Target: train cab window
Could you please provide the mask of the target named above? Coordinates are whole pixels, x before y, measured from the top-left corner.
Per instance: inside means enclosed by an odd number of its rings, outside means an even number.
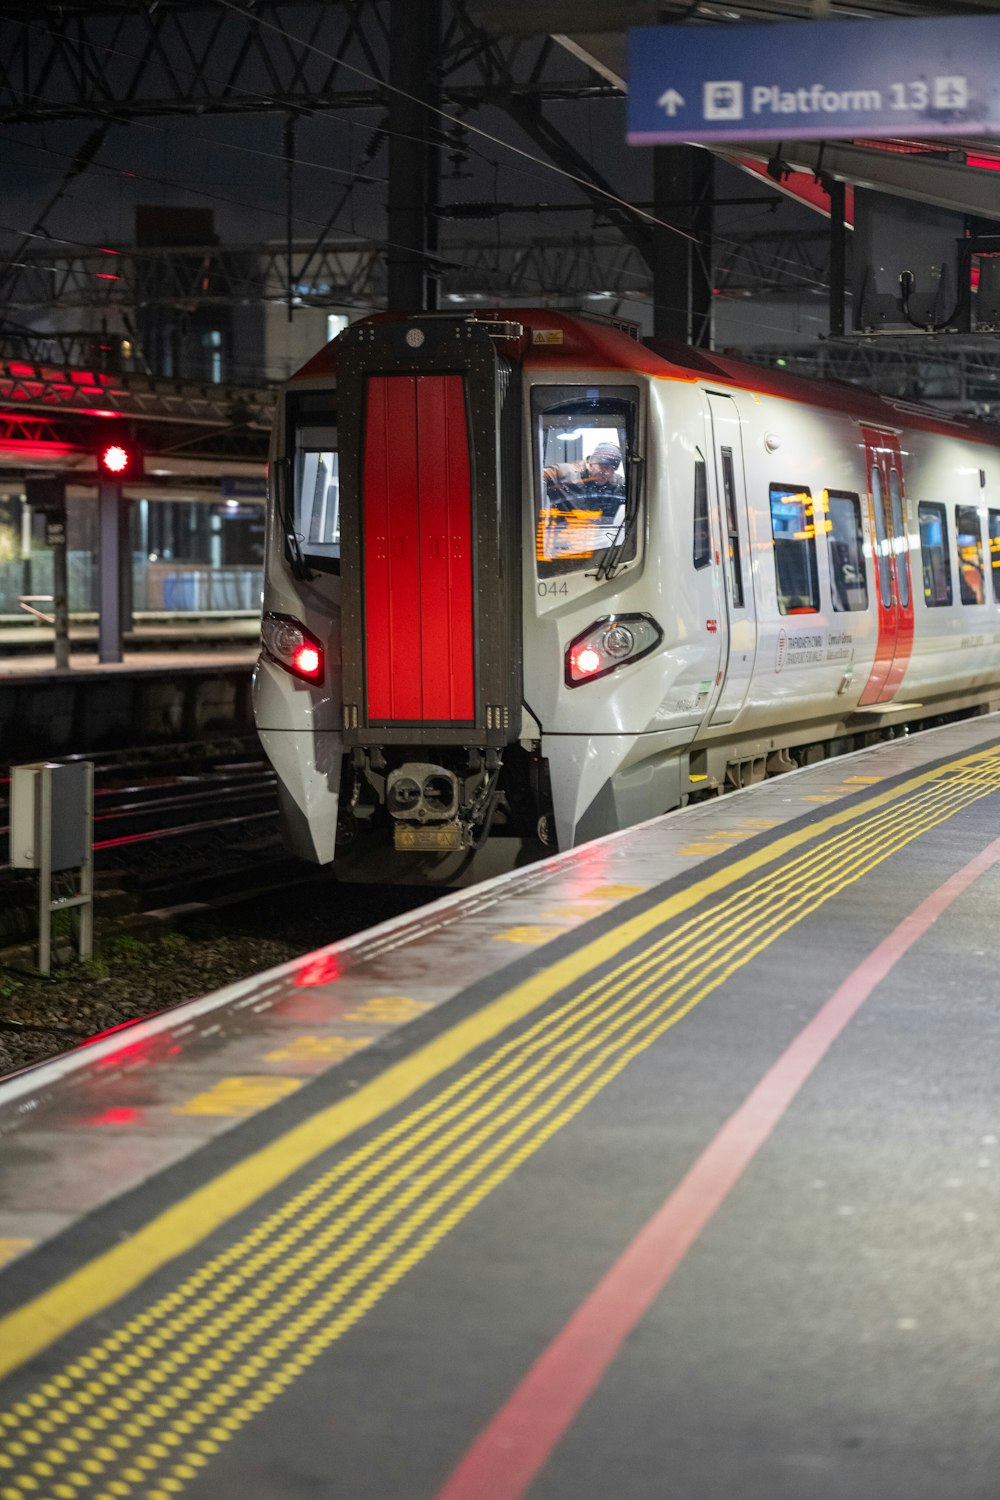
[[[329,570],[331,564],[340,565],[340,539],[339,465],[336,428],[300,425],[295,430],[293,477],[293,507],[294,527],[305,562]]]
[[[822,503],[824,509],[831,583],[832,604],[835,611],[864,610],[868,608],[868,588],[864,556],[860,498],[856,493],[824,491]]]
[[[811,492],[804,486],[772,484],[770,488],[770,508],[777,590],[778,609],[782,615],[814,612],[819,610],[819,594],[815,539],[814,507]]]
[[[580,571],[605,576],[637,555],[639,471],[635,458],[639,395],[635,387],[535,386],[532,395],[536,471],[535,550],[539,578]]]
[[[989,548],[990,568],[992,579],[992,588],[994,601],[1000,603],[1000,511],[992,509],[988,511]]]
[[[977,508],[957,505],[955,509],[955,517],[959,566],[960,597],[963,605],[975,605],[985,603],[984,571],[981,526],[979,513]]]
[[[711,539],[709,515],[706,461],[701,453],[696,450],[694,480],[693,566],[697,569],[705,568],[711,562]]]
[[[918,513],[925,604],[929,607],[951,606],[953,595],[947,528],[946,507],[942,504],[927,502],[919,502]]]

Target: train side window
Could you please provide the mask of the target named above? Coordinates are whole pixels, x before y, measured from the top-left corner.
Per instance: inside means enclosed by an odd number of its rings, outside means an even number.
[[[876,543],[874,551],[876,571],[882,608],[889,609],[892,604],[892,595],[889,562],[889,547],[883,498],[883,490],[881,474],[877,466],[873,466],[870,475],[871,494],[873,505]]]
[[[601,576],[636,557],[638,529],[639,467],[635,459],[639,393],[636,387],[534,386],[532,393],[535,466],[535,552],[539,579],[580,570]]]
[[[734,607],[743,607],[744,600],[737,514],[735,481],[732,448],[722,447],[721,460],[727,532],[727,557],[731,588],[731,596]]]
[[[994,601],[1000,603],[1000,511],[992,509],[988,511],[989,552]]]
[[[985,603],[984,572],[981,525],[978,509],[972,507],[956,505],[955,516],[959,569],[960,594],[962,605],[975,605]]]
[[[819,611],[819,594],[815,539],[814,507],[810,490],[805,486],[772,484],[770,488],[770,508],[777,590],[778,609],[782,615],[814,612]]]
[[[711,562],[711,539],[708,504],[707,471],[705,459],[696,449],[694,483],[694,516],[693,561],[695,569],[701,569]]]
[[[833,610],[838,611],[866,610],[869,603],[867,579],[864,558],[860,497],[855,493],[824,490],[823,507],[826,513],[825,526],[827,538]]]
[[[902,494],[899,474],[896,468],[892,466],[889,475],[890,505],[895,539],[897,587],[900,606],[905,609],[910,605],[910,575],[907,533],[904,520]]]
[[[922,563],[924,599],[928,607],[951,606],[953,595],[945,504],[920,502],[918,506],[918,517]]]
[[[293,523],[305,561],[328,571],[339,571],[340,540],[339,460],[336,428],[300,425],[295,428]]]

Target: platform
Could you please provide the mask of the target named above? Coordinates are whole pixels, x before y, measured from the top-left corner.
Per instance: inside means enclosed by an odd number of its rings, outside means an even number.
[[[991,716],[906,738],[677,813],[502,878],[106,1038],[0,1086],[0,1500],[92,1497],[401,1500],[716,1500],[994,1500],[1000,1456],[997,1410],[1000,1193],[996,918],[1000,884],[1000,718]]]
[[[260,628],[259,615],[183,617],[176,614],[159,616],[146,614],[124,635],[122,663],[100,663],[97,650],[98,628],[95,620],[73,621],[70,632],[71,651],[69,672],[130,668],[138,671],[161,670],[186,652],[198,659],[252,664],[259,648]],[[52,629],[29,623],[20,624],[5,616],[0,622],[0,688],[7,680],[28,677],[48,677],[56,673]]]

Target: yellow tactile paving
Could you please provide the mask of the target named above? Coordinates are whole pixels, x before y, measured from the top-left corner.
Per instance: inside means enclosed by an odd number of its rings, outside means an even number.
[[[222,1078],[210,1089],[175,1107],[173,1112],[180,1115],[205,1116],[246,1116],[265,1108],[301,1087],[303,1080],[267,1075]]]
[[[493,941],[503,941],[519,944],[540,944],[562,935],[564,928],[557,926],[529,925],[513,926],[506,930],[493,935]]]
[[[608,884],[595,887],[585,892],[581,899],[588,900],[604,901],[623,900],[642,893],[648,889],[648,885],[636,884]]]
[[[385,1024],[396,1024],[411,1020],[430,1008],[430,1003],[401,995],[392,995],[372,998],[343,1013],[342,1019],[351,1022],[363,1022]]]
[[[543,919],[556,921],[567,920],[588,920],[611,909],[614,904],[610,902],[600,903],[588,901],[560,906],[545,911],[541,914]]]
[[[320,1061],[335,1062],[343,1060],[372,1043],[374,1037],[347,1037],[336,1035],[321,1036],[304,1035],[294,1039],[282,1047],[266,1054],[264,1060],[270,1062]]]

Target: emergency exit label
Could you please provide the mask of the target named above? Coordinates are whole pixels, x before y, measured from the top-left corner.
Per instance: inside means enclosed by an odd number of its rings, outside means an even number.
[[[747,26],[722,24],[633,28],[629,30],[628,139],[631,144],[736,140],[871,136],[929,136],[965,133],[1000,134],[1000,73],[991,60],[1000,55],[1000,15],[907,20],[785,23]]]

